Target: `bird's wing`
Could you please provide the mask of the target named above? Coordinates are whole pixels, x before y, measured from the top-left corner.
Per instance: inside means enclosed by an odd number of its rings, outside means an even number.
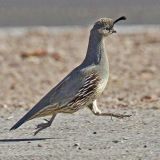
[[[83,86],[85,78],[84,77],[80,71],[77,71],[76,73],[75,71],[73,75],[72,73],[68,76],[53,89],[54,90],[50,92],[52,92],[50,98],[49,103],[52,105],[56,104],[56,105],[60,106],[64,106],[73,99],[73,98],[82,86]]]
[[[85,82],[85,76],[86,74],[80,70],[77,70],[75,69],[67,76],[55,87],[42,98],[33,108],[16,123],[10,130],[15,129],[22,125],[25,122],[33,118],[34,116],[35,115],[42,110],[44,110],[49,106],[64,106],[72,100],[73,98],[82,87]]]

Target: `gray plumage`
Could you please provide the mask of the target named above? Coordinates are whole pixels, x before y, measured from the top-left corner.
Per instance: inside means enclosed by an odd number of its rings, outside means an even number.
[[[124,20],[126,17],[121,17],[115,21],[111,20],[113,19],[105,18],[99,19],[94,25],[90,32],[90,36],[89,41],[87,53],[85,58],[83,62],[77,67],[68,75],[44,97],[23,117],[10,129],[15,129],[22,125],[25,122],[34,118],[39,117],[50,115],[53,115],[50,121],[47,120],[47,123],[38,124],[37,128],[38,130],[34,133],[37,134],[41,130],[45,128],[50,126],[55,117],[57,113],[73,113],[86,106],[88,106],[96,115],[96,113],[100,114],[99,110],[94,102],[101,94],[104,90],[108,80],[109,74],[109,70],[108,61],[107,57],[105,53],[104,42],[104,37],[105,37],[115,32],[113,28],[114,24],[115,23],[120,20]]]

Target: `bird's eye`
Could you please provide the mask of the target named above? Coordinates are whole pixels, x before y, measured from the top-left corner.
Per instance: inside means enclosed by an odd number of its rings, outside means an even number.
[[[108,30],[110,29],[110,26],[109,25],[105,25],[105,29]]]

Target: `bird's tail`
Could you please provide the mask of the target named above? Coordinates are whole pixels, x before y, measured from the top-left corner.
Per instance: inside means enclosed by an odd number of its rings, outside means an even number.
[[[39,101],[34,107],[19,120],[10,130],[14,130],[21,126],[21,125],[27,121],[32,119],[38,117],[46,116],[52,114],[52,112],[48,112],[45,108],[47,108],[48,105],[49,107],[50,101],[49,101],[51,94],[52,96],[52,89],[48,94]]]
[[[21,126],[22,124],[29,120],[32,116],[30,112],[32,111],[30,111],[20,119],[10,130],[14,130]]]
[[[25,116],[19,120],[10,130],[14,130],[21,126],[22,124],[26,122],[26,120]]]
[[[21,125],[27,121],[32,119],[38,116],[36,116],[37,114],[40,110],[40,108],[36,106],[35,106],[21,118],[10,130],[14,130],[21,126]]]

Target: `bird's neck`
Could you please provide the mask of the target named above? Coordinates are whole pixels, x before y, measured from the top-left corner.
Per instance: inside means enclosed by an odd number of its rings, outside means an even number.
[[[104,40],[103,36],[102,36],[97,33],[93,31],[91,31],[90,34],[88,47],[86,56],[82,64],[84,66],[93,65],[97,65],[104,61],[105,60],[106,60],[104,48]]]

